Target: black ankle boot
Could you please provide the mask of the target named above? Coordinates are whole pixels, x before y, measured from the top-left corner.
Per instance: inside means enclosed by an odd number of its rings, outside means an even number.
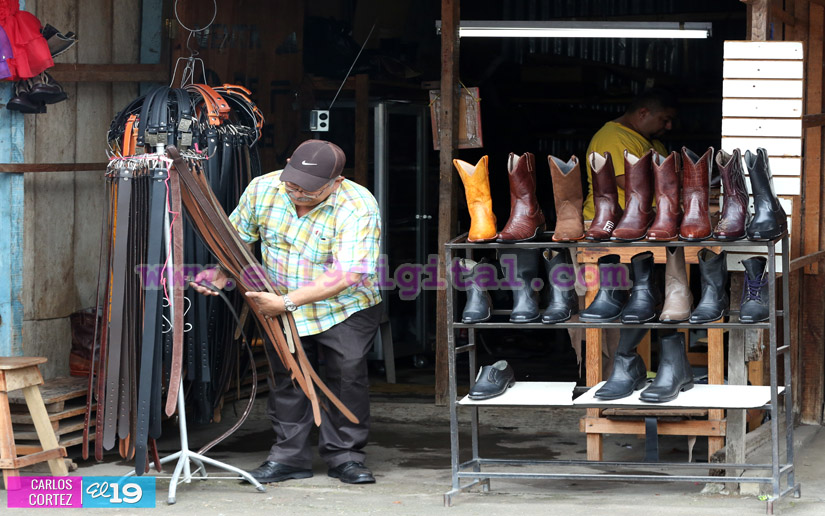
[[[534,321],[540,317],[537,292],[534,288],[534,282],[538,277],[540,251],[536,249],[508,249],[503,251],[502,258],[510,254],[510,258],[515,258],[515,263],[510,262],[509,268],[515,266],[514,270],[507,273],[505,278],[515,280],[519,286],[512,286],[513,306],[509,321],[515,323],[524,323]]]
[[[739,321],[743,323],[753,323],[765,321],[769,318],[769,291],[768,282],[766,276],[766,266],[767,260],[763,257],[753,257],[742,261],[742,264],[745,269],[745,274],[743,280],[743,289],[740,307],[740,312]]]
[[[754,215],[746,231],[749,240],[771,240],[783,234],[787,229],[787,219],[786,214],[777,197],[774,190],[767,152],[764,148],[758,148],[756,155],[746,150],[745,155],[745,161],[748,171],[754,202]]]
[[[686,352],[684,336],[681,332],[662,337],[661,343],[660,360],[656,377],[651,385],[640,394],[640,400],[653,403],[660,403],[670,401],[676,398],[680,392],[690,390],[693,386],[693,376]]]
[[[467,284],[466,291],[467,300],[462,315],[461,322],[467,324],[482,322],[491,318],[491,297],[484,285],[484,277],[485,268],[492,270],[491,277],[495,280],[495,271],[494,267],[483,259],[478,262],[465,258],[460,261],[462,283]]]
[[[568,248],[562,248],[557,251],[548,249],[543,252],[543,258],[545,263],[550,293],[549,303],[542,317],[541,322],[547,324],[560,323],[568,320],[574,314],[578,313],[578,296],[575,289],[575,272],[569,250]]]
[[[695,324],[712,322],[722,318],[728,313],[729,299],[727,282],[728,278],[726,260],[726,252],[722,251],[718,255],[705,247],[698,254],[701,277],[701,299],[690,316],[689,322]]]
[[[611,400],[627,397],[637,390],[643,388],[647,375],[647,369],[641,356],[636,352],[636,348],[648,331],[644,328],[629,328],[620,330],[620,341],[614,359],[612,373],[604,385],[593,395],[598,399]]]
[[[628,296],[628,285],[627,268],[620,264],[620,255],[613,254],[603,256],[598,261],[600,280],[600,288],[596,296],[589,306],[580,313],[580,319],[586,321],[606,322],[611,321],[619,317]]]
[[[661,290],[654,280],[653,275],[654,260],[652,252],[648,251],[636,255],[631,258],[631,276],[633,284],[629,295],[629,299],[622,312],[621,319],[622,323],[628,324],[648,322],[657,318],[662,309],[663,299]]]

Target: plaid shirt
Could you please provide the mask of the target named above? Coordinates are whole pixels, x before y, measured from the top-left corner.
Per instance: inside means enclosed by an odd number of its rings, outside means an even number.
[[[262,243],[263,264],[277,291],[287,293],[309,283],[326,271],[332,269],[363,274],[361,280],[331,298],[302,306],[293,314],[299,334],[303,336],[320,333],[343,321],[356,312],[378,304],[381,300],[379,289],[375,284],[381,226],[377,201],[367,189],[349,180],[344,180],[329,197],[302,217],[298,217],[293,203],[280,180],[280,170],[253,179],[244,192],[229,219],[245,242],[253,243],[260,239]]]

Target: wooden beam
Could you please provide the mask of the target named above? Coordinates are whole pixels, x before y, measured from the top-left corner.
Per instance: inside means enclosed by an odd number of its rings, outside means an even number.
[[[792,272],[806,266],[825,260],[825,250],[821,250],[814,253],[797,258],[790,261],[790,272]]]
[[[804,115],[802,118],[802,125],[803,129],[818,127],[825,125],[825,113],[814,114]]]
[[[58,63],[48,71],[58,82],[168,82],[170,78],[168,67],[162,64],[82,64]]]
[[[97,162],[95,163],[0,163],[0,173],[21,173],[44,172],[64,172],[87,171],[105,171],[109,162]]]
[[[682,421],[659,421],[657,425],[657,434],[662,435],[673,435],[706,436],[724,441],[724,437],[726,433],[726,422],[722,420],[686,420]],[[645,434],[645,421],[614,420],[606,418],[588,416],[580,420],[580,430],[591,435],[598,435],[606,433],[619,434]]]
[[[460,0],[442,0],[441,5],[442,30],[441,37],[441,110],[439,114],[441,131],[439,135],[440,153],[440,174],[438,220],[439,266],[439,278],[445,278],[448,264],[444,263],[444,251],[443,244],[455,236],[457,210],[453,185],[453,180],[456,174],[452,162],[457,144],[459,101],[458,91],[459,75],[459,45],[458,30],[460,22]],[[439,289],[437,293],[436,356],[435,400],[437,405],[445,405],[447,401],[448,381],[447,318],[455,316],[446,310],[446,289]]]
[[[804,183],[803,210],[804,215],[802,237],[804,254],[810,254],[820,249],[820,212],[822,163],[821,156],[823,133],[822,128],[818,126],[809,128],[805,131],[803,185]],[[805,109],[806,113],[823,113],[823,45],[825,41],[823,22],[825,15],[825,7],[815,5],[810,7],[810,24],[805,58],[806,76]],[[806,270],[806,274],[815,274],[819,271],[814,264]]]
[[[795,25],[795,19],[793,15],[784,10],[776,4],[772,4],[771,9],[771,16],[777,19],[786,25],[793,26]]]
[[[747,4],[747,13],[748,39],[755,41],[767,41],[770,27],[770,13],[769,6],[770,0],[740,0]]]

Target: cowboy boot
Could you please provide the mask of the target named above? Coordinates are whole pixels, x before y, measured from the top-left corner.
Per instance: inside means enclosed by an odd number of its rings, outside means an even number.
[[[628,302],[622,310],[621,321],[625,324],[644,323],[655,319],[661,310],[663,301],[661,292],[653,277],[654,258],[652,252],[648,251],[636,255],[631,258],[631,274],[633,285],[630,291]]]
[[[624,212],[612,235],[611,240],[632,241],[644,238],[649,227],[653,222],[655,215],[652,205],[653,199],[652,158],[654,151],[650,150],[643,156],[639,158],[625,150],[624,154],[625,166],[625,186],[626,204]]]
[[[713,236],[716,240],[727,241],[739,240],[745,236],[745,228],[750,218],[750,214],[748,210],[748,193],[746,187],[739,149],[735,149],[732,155],[722,150],[717,151],[715,158],[716,164],[721,173],[723,189],[723,204],[722,215],[713,232]]]
[[[54,104],[66,100],[68,97],[60,84],[56,81],[46,72],[42,72],[31,79],[31,83],[29,98],[34,102],[41,102],[47,104]]]
[[[691,314],[691,308],[693,299],[687,277],[684,252],[684,247],[666,247],[666,253],[667,259],[666,263],[665,298],[663,310],[659,318],[661,322],[674,323],[688,320]]]
[[[468,242],[489,242],[495,240],[497,235],[496,228],[496,218],[492,210],[492,204],[488,174],[488,156],[483,156],[475,166],[458,159],[453,160],[454,165],[458,171],[464,185],[468,209],[471,219],[471,224],[468,236]]]
[[[592,152],[589,157],[592,174],[593,199],[595,211],[594,217],[588,230],[585,235],[585,239],[598,241],[609,240],[615,227],[622,215],[623,211],[618,201],[618,193],[612,159],[610,153],[606,152],[602,155]]]
[[[627,299],[627,286],[628,280],[625,266],[621,265],[619,255],[611,254],[600,257],[598,261],[600,280],[600,287],[594,299],[588,307],[580,313],[580,319],[584,321],[607,322],[618,318],[621,314],[623,306]]]
[[[509,220],[496,239],[500,242],[514,242],[532,240],[545,230],[545,218],[536,197],[536,179],[534,154],[526,153],[520,156],[510,152],[508,160],[508,170],[510,189],[510,198],[511,208]]]
[[[756,155],[746,150],[745,159],[751,186],[751,192],[754,198],[754,215],[746,231],[749,240],[771,240],[780,236],[787,231],[787,221],[786,214],[777,197],[774,190],[767,152],[764,148],[758,148]]]
[[[510,262],[506,276],[515,280],[511,283],[513,299],[513,307],[509,321],[515,323],[521,323],[532,322],[540,317],[537,290],[533,285],[539,274],[539,257],[540,253],[538,249],[509,249],[503,252],[500,260],[503,264],[508,259],[504,257],[509,255],[511,260],[515,260],[515,263]]]
[[[684,146],[682,152],[683,178],[683,198],[684,214],[680,229],[680,239],[688,241],[699,241],[708,238],[712,235],[709,212],[709,182],[712,165],[713,147],[709,147],[701,158]]]
[[[698,253],[701,281],[701,299],[689,318],[689,322],[694,324],[712,322],[720,319],[728,314],[729,297],[727,285],[728,278],[726,260],[726,252],[722,251],[718,255],[709,249],[705,248]]]
[[[765,257],[758,256],[741,261],[745,271],[745,276],[743,280],[743,289],[740,307],[739,323],[753,323],[765,321],[769,318],[769,288],[766,275],[767,271],[767,261]]]
[[[575,289],[575,272],[569,249],[564,247],[557,250],[549,249],[543,250],[543,258],[545,263],[550,291],[550,300],[540,322],[547,324],[560,323],[568,320],[574,314],[578,313],[578,296]]]
[[[660,359],[656,376],[652,384],[645,389],[640,395],[640,400],[653,403],[660,403],[670,401],[676,398],[679,393],[693,388],[693,374],[687,356],[684,337],[683,333],[675,333],[661,338]]]
[[[584,238],[583,208],[583,201],[580,166],[576,156],[571,156],[570,160],[566,163],[553,156],[547,156],[551,172],[556,213],[556,226],[552,237],[552,241],[577,241]]]
[[[485,285],[485,281],[496,280],[495,268],[484,259],[477,262],[464,257],[459,263],[462,281],[466,287],[466,301],[460,322],[468,324],[487,321],[492,315],[491,308],[492,304],[491,297]]]
[[[36,102],[30,98],[30,93],[31,81],[27,79],[23,79],[14,83],[14,96],[6,103],[6,108],[13,111],[18,111],[25,114],[37,114],[46,112],[46,105],[42,102]]]
[[[612,373],[603,386],[593,394],[597,398],[607,400],[621,399],[630,395],[643,387],[647,376],[647,369],[642,358],[636,351],[637,346],[648,332],[647,328],[622,328],[620,332],[620,338],[618,347],[614,357]]]
[[[666,157],[657,153],[653,154],[652,162],[655,190],[655,197],[657,213],[653,223],[648,230],[647,235],[648,240],[669,241],[677,239],[682,215],[680,199],[679,156],[677,152],[673,152]]]

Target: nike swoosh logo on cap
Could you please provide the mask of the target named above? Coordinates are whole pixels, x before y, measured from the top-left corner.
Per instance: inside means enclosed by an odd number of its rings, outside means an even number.
[[[302,161],[302,165],[309,166],[315,166],[319,165],[317,163],[313,163],[307,162],[304,160]]]

